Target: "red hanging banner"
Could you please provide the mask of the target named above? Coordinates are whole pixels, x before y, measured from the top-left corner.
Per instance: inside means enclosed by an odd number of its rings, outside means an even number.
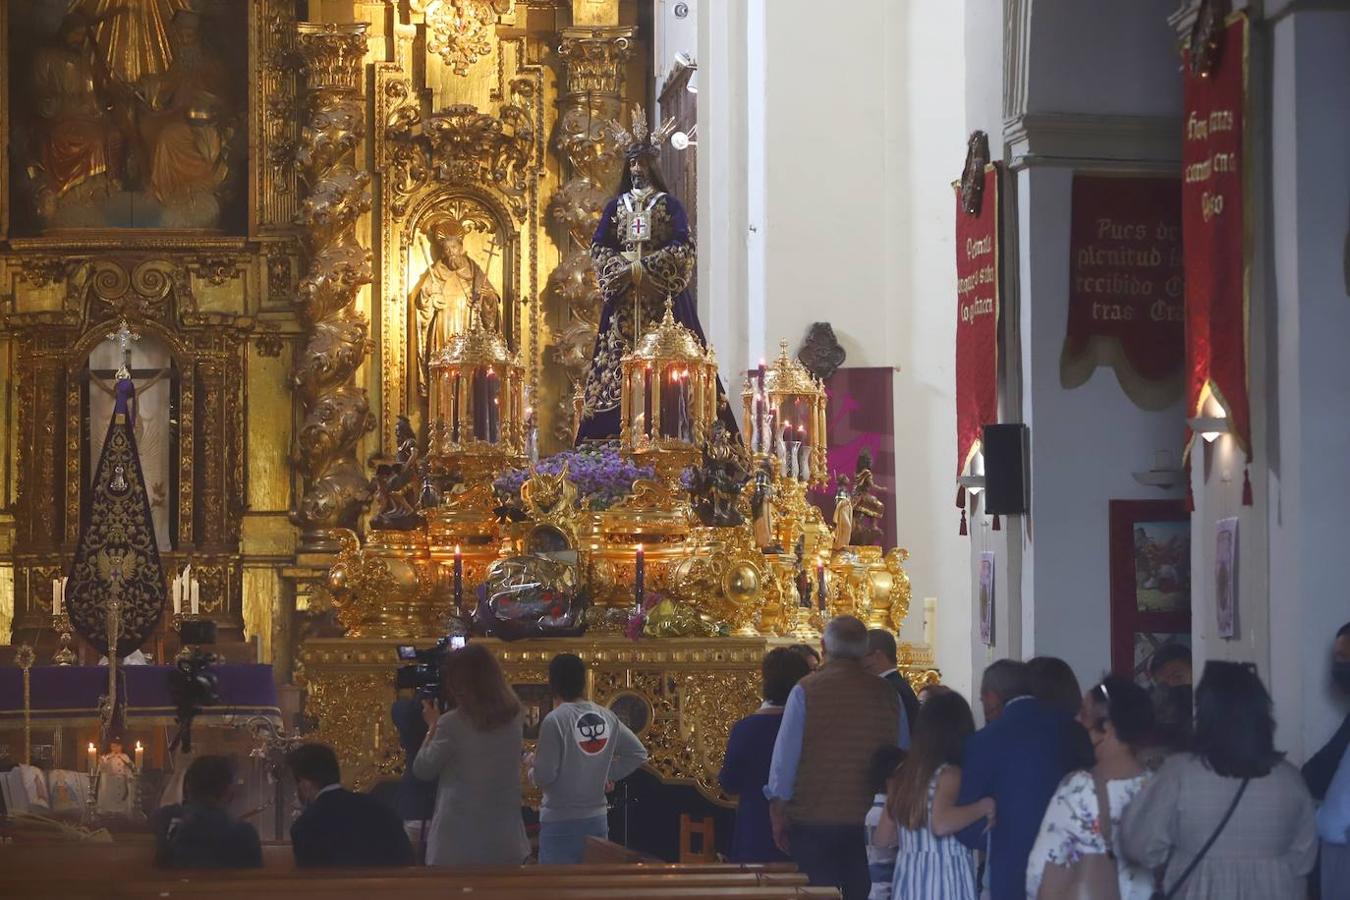
[[[1184,365],[1184,318],[1181,231],[1181,184],[1176,177],[1109,176],[1078,174],[1073,180],[1070,243],[1070,281],[1067,332],[1061,360],[1061,383],[1068,389],[1084,384],[1099,365],[1112,365],[1123,390],[1137,405],[1150,409],[1164,408],[1180,398]]]
[[[1229,431],[1251,459],[1250,418],[1247,376],[1248,344],[1248,281],[1245,236],[1244,170],[1246,165],[1245,124],[1249,24],[1244,13],[1231,16],[1223,27],[1211,36],[1199,36],[1200,46],[1189,48],[1184,57],[1184,117],[1182,217],[1184,246],[1188,416],[1204,415],[1206,402],[1211,395],[1223,408],[1229,421]]]
[[[999,169],[996,163],[984,167],[982,199],[977,201],[978,211],[972,214],[964,206],[959,184],[956,189],[957,338],[956,343],[957,475],[961,475],[980,445],[983,426],[997,421],[997,325],[999,308],[1000,220]]]

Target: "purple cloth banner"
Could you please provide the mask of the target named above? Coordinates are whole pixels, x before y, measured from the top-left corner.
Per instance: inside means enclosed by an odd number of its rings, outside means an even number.
[[[865,449],[870,450],[873,460],[872,471],[879,489],[878,496],[887,509],[882,521],[883,548],[888,550],[896,545],[896,534],[893,381],[894,370],[889,367],[839,368],[826,382],[828,433],[827,453],[829,484],[825,490],[812,491],[808,498],[824,512],[827,522],[832,522],[837,484],[835,474],[844,473],[853,476],[859,454]]]
[[[98,698],[107,692],[108,674],[104,666],[46,666],[31,668],[30,698],[32,714],[47,721],[56,718],[74,720],[97,718]],[[217,677],[222,704],[206,709],[204,715],[210,717],[226,716],[279,715],[277,695],[271,665],[214,665],[210,669]],[[168,691],[169,666],[119,666],[119,685],[128,720],[173,719],[174,707]],[[23,717],[22,670],[16,667],[0,668],[0,728],[21,725]]]

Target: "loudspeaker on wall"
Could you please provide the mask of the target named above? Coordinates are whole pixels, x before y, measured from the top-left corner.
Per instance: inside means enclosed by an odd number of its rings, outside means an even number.
[[[1024,424],[995,424],[984,426],[982,447],[985,479],[985,513],[991,515],[1022,515],[1028,511],[1028,479],[1029,431]]]

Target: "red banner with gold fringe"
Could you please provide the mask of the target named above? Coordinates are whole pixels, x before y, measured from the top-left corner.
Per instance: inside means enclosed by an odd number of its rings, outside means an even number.
[[[1206,415],[1205,405],[1211,396],[1221,405],[1229,421],[1229,431],[1251,459],[1251,435],[1247,372],[1248,350],[1248,286],[1244,174],[1246,164],[1245,115],[1248,74],[1248,19],[1241,13],[1229,17],[1222,29],[1201,38],[1200,48],[1188,48],[1184,58],[1183,227],[1185,282],[1188,415]]]
[[[1159,409],[1171,405],[1181,396],[1184,368],[1183,253],[1181,243],[1181,187],[1178,177],[1076,174],[1073,181],[1070,238],[1070,275],[1068,324],[1060,365],[1062,386],[1072,388],[1085,384],[1099,365],[1112,366],[1123,390],[1140,408]]]
[[[999,171],[997,163],[985,166],[982,198],[974,215],[964,208],[959,184],[956,189],[956,260],[957,282],[956,375],[957,436],[957,475],[961,474],[980,445],[983,425],[997,422],[997,325],[999,308],[1000,222]]]

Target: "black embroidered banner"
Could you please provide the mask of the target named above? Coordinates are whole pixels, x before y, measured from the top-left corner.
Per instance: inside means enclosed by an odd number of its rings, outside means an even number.
[[[116,653],[119,658],[139,648],[154,630],[165,604],[167,591],[139,457],[135,444],[131,406],[134,390],[131,379],[118,379],[115,391],[115,408],[82,512],[82,527],[65,596],[74,628],[99,651],[107,655],[107,601],[115,595],[120,601],[121,610]]]

